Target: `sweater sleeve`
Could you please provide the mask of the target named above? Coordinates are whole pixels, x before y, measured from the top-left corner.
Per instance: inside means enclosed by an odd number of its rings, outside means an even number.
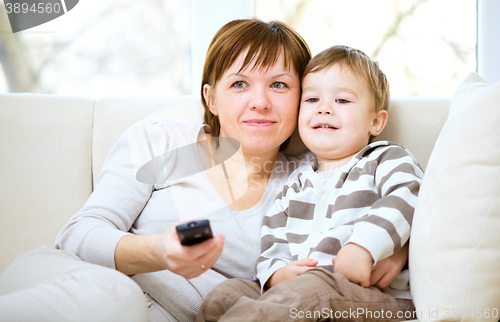
[[[168,144],[166,134],[152,121],[143,121],[134,125],[122,135],[110,152],[102,169],[100,181],[84,206],[62,229],[56,238],[55,247],[77,254],[82,260],[116,269],[114,257],[116,246],[119,240],[129,233],[131,227],[147,203],[153,191],[153,184],[140,182],[135,178],[139,162],[146,160],[155,149],[159,156],[161,149],[166,148]],[[150,142],[154,142],[152,147]]]
[[[264,286],[272,275],[279,269],[285,266],[293,260],[288,245],[286,235],[286,231],[288,203],[287,194],[289,187],[285,185],[282,192],[278,194],[272,206],[268,211],[263,219],[261,234],[261,254],[256,263],[257,278],[260,282],[261,286],[261,292],[264,292]]]
[[[409,240],[411,226],[418,195],[423,176],[423,172],[415,159],[405,148],[398,146],[391,146],[381,153],[377,160],[378,165],[375,171],[375,182],[380,198],[373,203],[367,215],[355,220],[352,235],[346,243],[355,243],[367,249],[374,259],[374,264],[381,260],[390,256],[402,247]]]

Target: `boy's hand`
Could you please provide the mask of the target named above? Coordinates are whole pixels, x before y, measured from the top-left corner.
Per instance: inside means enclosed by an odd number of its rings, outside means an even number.
[[[334,273],[339,273],[343,275],[351,282],[368,288],[371,285],[370,280],[372,268],[374,261],[370,253],[364,248],[354,243],[350,243],[343,246],[337,254],[337,257],[332,259],[334,266]]]
[[[315,260],[310,259],[306,257],[305,259],[297,260],[290,263],[286,266],[277,270],[269,279],[266,284],[266,288],[270,288],[286,280],[293,278],[302,274],[308,270],[316,266],[319,263]]]

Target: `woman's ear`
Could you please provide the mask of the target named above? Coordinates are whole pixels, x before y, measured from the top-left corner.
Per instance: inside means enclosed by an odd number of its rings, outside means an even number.
[[[380,134],[385,127],[387,123],[388,118],[388,114],[386,110],[381,110],[376,112],[376,115],[372,122],[369,133],[373,136],[376,136]]]
[[[203,87],[203,94],[205,101],[207,104],[209,108],[209,109],[213,115],[218,115],[217,108],[214,101],[213,89],[211,85],[207,84],[206,83]]]

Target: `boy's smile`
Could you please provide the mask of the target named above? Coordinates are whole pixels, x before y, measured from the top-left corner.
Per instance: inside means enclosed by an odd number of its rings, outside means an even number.
[[[376,111],[374,97],[370,88],[365,80],[358,76],[348,67],[339,63],[334,64],[317,72],[310,73],[303,79],[303,88],[299,118],[299,133],[304,143],[316,156],[320,164],[320,171],[338,167],[346,163],[359,151],[367,145],[371,135],[378,135],[385,125],[387,118],[386,111]]]
[[[338,127],[333,125],[333,124],[326,122],[321,122],[313,126],[313,129],[316,130],[330,130],[330,131],[334,130],[338,130]]]

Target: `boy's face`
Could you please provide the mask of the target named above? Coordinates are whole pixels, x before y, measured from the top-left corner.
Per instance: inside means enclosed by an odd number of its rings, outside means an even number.
[[[339,162],[338,166],[345,164],[358,152],[367,145],[371,135],[378,135],[385,125],[387,115],[385,111],[376,112],[374,97],[366,81],[352,72],[348,67],[336,63],[318,72],[308,74],[303,81],[303,87],[298,124],[300,136],[305,144],[317,157],[321,167],[323,161],[334,161]],[[377,115],[386,114],[381,120]]]

